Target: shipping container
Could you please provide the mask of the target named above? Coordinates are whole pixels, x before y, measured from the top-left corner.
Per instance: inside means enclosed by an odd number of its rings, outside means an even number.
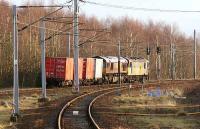
[[[103,70],[103,59],[95,59],[95,72],[94,70],[95,74],[95,80],[100,79],[102,78]]]
[[[74,65],[73,58],[67,58],[66,63],[65,76],[65,80],[73,80],[73,73]]]
[[[55,78],[62,80],[65,80],[66,64],[66,60],[68,59],[64,58],[55,58]]]
[[[83,61],[83,69],[82,73],[84,74],[82,74],[84,81],[85,79],[90,80],[94,79],[94,74],[95,68],[94,70],[95,64],[95,59],[93,58],[84,58]]]
[[[46,57],[45,63],[46,65],[46,78],[54,78],[55,76],[55,58],[52,58]]]
[[[54,79],[66,81],[67,80],[73,80],[73,59],[71,58],[65,58],[61,57],[57,58],[48,58],[47,56],[46,61],[46,74],[47,78],[52,78]]]

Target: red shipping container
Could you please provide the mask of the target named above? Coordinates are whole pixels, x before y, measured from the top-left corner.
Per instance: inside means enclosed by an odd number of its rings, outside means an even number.
[[[73,59],[71,58],[46,58],[46,68],[47,78],[52,78],[62,80],[73,80]],[[50,72],[50,76],[48,75]]]
[[[65,80],[66,65],[66,58],[55,58],[55,78],[63,80]]]
[[[46,65],[46,77],[49,78],[54,78],[55,76],[55,58],[52,58],[46,57],[45,63]]]
[[[83,79],[90,79],[88,80],[93,79],[94,79],[94,67],[95,59],[91,58],[86,58],[84,59],[83,60],[83,73],[82,71],[83,75]]]

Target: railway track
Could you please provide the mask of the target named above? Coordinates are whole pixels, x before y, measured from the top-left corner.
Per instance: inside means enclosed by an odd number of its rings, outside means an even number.
[[[100,129],[117,127],[128,128],[129,128],[135,125],[130,126],[127,124],[129,120],[128,121],[129,117],[131,119],[134,117],[151,117],[149,118],[158,117],[164,118],[171,117],[176,117],[180,115],[181,116],[178,111],[182,111],[184,109],[183,115],[189,119],[193,117],[194,117],[195,120],[195,117],[199,117],[200,113],[200,105],[185,105],[167,106],[149,105],[129,106],[125,105],[124,107],[120,105],[120,106],[107,105],[107,103],[106,101],[100,102],[101,100],[105,100],[106,97],[109,101],[110,100],[108,96],[104,96],[107,94],[100,96],[99,96],[95,99],[93,103],[91,103],[93,106],[94,102],[95,104],[93,108],[93,116],[91,116],[93,123],[95,126],[95,128]],[[142,112],[143,110],[147,110],[149,112]],[[169,87],[171,86],[167,86],[162,88],[164,88],[164,89]],[[151,111],[151,110],[156,110],[152,112]],[[137,109],[138,110],[133,110],[133,109]],[[171,110],[175,110],[174,112]],[[139,111],[140,109],[141,111],[141,112]],[[123,119],[124,121],[121,120]]]
[[[20,93],[24,93],[37,92],[41,92],[42,90],[42,88],[20,88],[19,91]],[[13,94],[13,90],[11,89],[0,89],[0,95],[9,94]],[[52,88],[48,88],[47,91],[53,91],[56,89],[54,88],[58,88],[58,87],[54,87]],[[93,85],[91,86],[96,86],[96,87],[101,85]],[[59,89],[63,89],[67,87],[61,87],[63,88],[59,88]],[[92,87],[90,86],[83,86],[86,87]],[[114,87],[114,84],[113,85]]]
[[[100,123],[99,125],[93,116],[92,111],[93,105],[97,100],[106,95],[110,94],[114,92],[116,92],[116,90],[113,91],[107,92],[100,95],[93,99],[91,103],[89,105],[88,109],[89,117],[92,122],[94,128],[95,127],[97,129],[101,129]],[[123,90],[127,89],[128,88],[124,88]]]
[[[20,93],[24,93],[27,92],[27,93],[35,91],[33,92],[39,92],[43,89],[41,88],[20,88],[19,91]],[[5,89],[0,89],[0,95],[7,94],[12,94],[13,93],[13,89],[12,88],[9,88]],[[146,84],[155,84],[159,82],[157,81],[151,81]],[[82,86],[85,87],[90,87],[97,86],[95,87],[101,86],[103,85],[91,85],[89,86]],[[55,90],[54,86],[53,88],[50,88],[46,90],[48,91]],[[109,86],[113,86],[111,85],[115,86],[117,84],[109,84]],[[170,80],[168,80],[163,83],[169,83]],[[58,88],[60,89],[65,88],[67,87],[61,87],[63,88]],[[126,85],[129,83],[124,83]]]
[[[29,92],[34,92],[32,91],[37,92],[43,91],[42,90],[42,88],[20,88],[19,91],[20,93]],[[11,88],[7,89],[0,89],[0,95],[5,94],[12,94],[13,93],[13,89]],[[60,87],[62,88],[57,87],[47,88],[47,91],[51,91],[55,90],[55,88],[63,89],[70,86],[65,86],[67,87]],[[82,86],[86,88],[89,87],[87,88],[92,87],[96,86],[94,87],[103,86],[101,85],[92,85],[88,86]],[[109,84],[109,86],[116,86],[116,84]]]
[[[156,80],[152,80],[145,84],[147,85],[151,84],[166,83],[171,83],[169,82],[173,83],[171,82],[176,83],[178,83],[182,81],[195,81],[191,79],[173,80],[175,81],[173,81],[169,79],[165,80],[161,80],[161,81]],[[32,91],[39,92],[43,89],[41,88],[21,88],[19,89],[20,93],[29,92],[34,92]],[[13,93],[13,89],[11,88],[7,88],[9,89],[0,89],[0,95],[5,94],[11,94]],[[102,86],[100,85],[93,85],[89,86],[83,86],[85,87],[98,86]],[[50,88],[46,90],[49,90],[47,91],[55,90],[55,88]],[[111,85],[115,86],[117,84],[108,84]],[[128,83],[123,83],[126,84]],[[64,86],[63,88],[65,88]]]
[[[115,87],[116,88],[111,88],[100,90],[82,95],[72,100],[65,105],[62,109],[59,114],[58,121],[58,129],[90,129],[97,128],[99,127],[92,116],[92,112],[91,111],[93,103],[100,97],[113,92],[120,89]],[[122,87],[122,89],[127,89],[124,87]]]
[[[97,108],[98,110],[98,105],[94,104],[94,108],[92,103],[90,109],[91,115],[88,114],[88,107],[93,100],[98,102],[98,100],[104,100],[102,99],[98,99],[94,100],[97,97],[103,94],[113,91],[117,89],[117,87],[113,87],[119,85],[117,84],[111,84],[113,85],[114,86],[110,87],[112,85],[101,85],[100,87],[96,87],[94,92],[94,90],[93,90],[86,92],[82,92],[83,94],[79,96],[76,95],[64,101],[63,100],[59,100],[59,102],[55,102],[54,106],[50,105],[53,109],[47,107],[46,110],[48,111],[37,110],[36,113],[40,112],[40,114],[46,113],[48,114],[40,116],[42,115],[34,116],[32,121],[41,120],[42,117],[45,121],[43,124],[37,126],[36,125],[37,129],[43,129],[45,125],[45,127],[53,128],[66,129],[73,129],[84,128],[88,129],[93,128],[97,128],[94,123],[91,119],[94,117],[94,121],[97,121],[100,126],[100,128],[107,127],[114,127],[119,125],[122,127],[126,127],[126,124],[122,123],[120,122],[122,121],[117,121],[112,117],[108,119],[107,120],[106,116],[109,116],[110,113],[113,113],[113,116],[117,117],[118,115],[122,116],[125,114],[117,114],[120,112],[106,112],[108,110],[103,111],[106,113],[105,114],[101,114],[102,112],[95,109]],[[157,84],[162,85],[160,86],[164,88],[169,87],[174,83],[169,83],[169,81],[165,81],[160,83],[156,82],[152,82],[144,84],[146,88],[149,87],[154,87],[158,86]],[[142,84],[132,84],[132,88],[141,89]],[[78,114],[75,112],[74,116],[72,111],[79,111]],[[131,84],[123,84],[123,86],[127,86]],[[180,85],[178,81],[173,84],[178,84]],[[24,120],[28,119],[28,115]],[[108,106],[110,104],[104,103]],[[32,127],[30,121],[30,126],[28,127]],[[23,125],[27,125],[25,122]],[[94,85],[93,86],[89,86],[89,87],[93,87]],[[111,93],[108,96],[110,97]],[[62,91],[62,88],[58,88],[61,89]],[[55,88],[52,89],[55,90]],[[83,86],[86,87],[88,86]],[[98,90],[100,91],[95,91]],[[59,118],[58,116],[59,113]]]

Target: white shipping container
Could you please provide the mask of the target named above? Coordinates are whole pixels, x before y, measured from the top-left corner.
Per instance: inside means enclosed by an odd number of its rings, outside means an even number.
[[[95,79],[101,79],[102,78],[103,66],[103,59],[95,59]]]

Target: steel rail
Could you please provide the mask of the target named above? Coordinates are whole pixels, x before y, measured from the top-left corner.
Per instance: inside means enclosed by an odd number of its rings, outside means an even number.
[[[147,114],[143,113],[130,113],[124,112],[124,113],[110,112],[95,112],[98,114],[102,114],[117,115],[123,115],[138,116],[177,116],[177,114],[175,113],[161,114],[149,114],[145,113]],[[200,112],[189,112],[187,113],[185,114],[187,115],[200,115]]]
[[[43,89],[41,88],[20,88],[20,90],[19,88],[20,92],[29,91],[27,92],[31,91],[29,92],[34,91],[39,91]],[[0,89],[0,94],[7,94],[9,92],[13,92],[13,90],[8,88],[4,89],[2,89],[4,88]],[[89,86],[90,85],[86,86],[82,86],[85,88],[92,87],[100,87],[103,85],[93,85]],[[59,88],[55,86],[55,88],[54,88],[46,89],[49,90],[55,90],[56,87],[57,88],[60,89],[64,89],[69,87],[71,86],[66,86],[65,88],[65,86],[61,88]],[[117,84],[109,84],[109,86],[114,86]],[[124,85],[127,85],[129,83],[124,83]]]
[[[73,99],[66,104],[64,106],[61,110],[59,114],[58,118],[57,122],[58,121],[57,125],[58,129],[62,129],[62,117],[64,113],[65,110],[73,103],[79,99],[80,99],[86,96],[96,93],[104,91],[113,90],[114,89],[114,91],[120,89],[119,87],[115,87],[113,88],[111,88],[103,89],[92,92],[84,94],[81,95]],[[122,88],[124,88],[123,86]]]
[[[20,88],[20,91],[28,91],[37,90],[35,91],[40,90],[43,88]],[[143,85],[145,86],[146,85],[157,84],[160,82],[158,82],[155,80],[152,81],[144,84],[137,84],[138,88],[139,87]],[[14,91],[11,89],[2,89],[4,88],[0,89],[0,94],[4,94],[5,93]],[[164,80],[165,81],[159,83],[163,83],[168,83],[173,80]],[[93,85],[91,86],[82,86],[85,87],[89,87],[98,86],[96,87],[101,86],[103,85]],[[109,84],[109,86],[114,86],[118,84],[116,84]],[[123,85],[127,85],[131,83],[123,83]],[[176,80],[174,81],[173,82],[179,81],[183,81],[181,80]],[[46,89],[49,90],[53,90],[54,88],[50,89]],[[133,84],[131,84],[135,86],[137,85]],[[186,81],[190,81],[190,80],[188,80]],[[192,81],[194,80],[191,80],[191,82]],[[66,87],[68,87],[67,85]]]
[[[115,90],[113,91],[112,91],[105,93],[102,94],[93,99],[93,100],[90,104],[88,108],[88,111],[90,119],[95,127],[97,129],[101,129],[99,125],[97,123],[92,115],[91,110],[91,109],[93,105],[96,101],[98,99],[106,95],[117,91]],[[123,87],[122,87],[123,90],[128,89]],[[120,89],[120,88],[119,87],[119,89]]]

